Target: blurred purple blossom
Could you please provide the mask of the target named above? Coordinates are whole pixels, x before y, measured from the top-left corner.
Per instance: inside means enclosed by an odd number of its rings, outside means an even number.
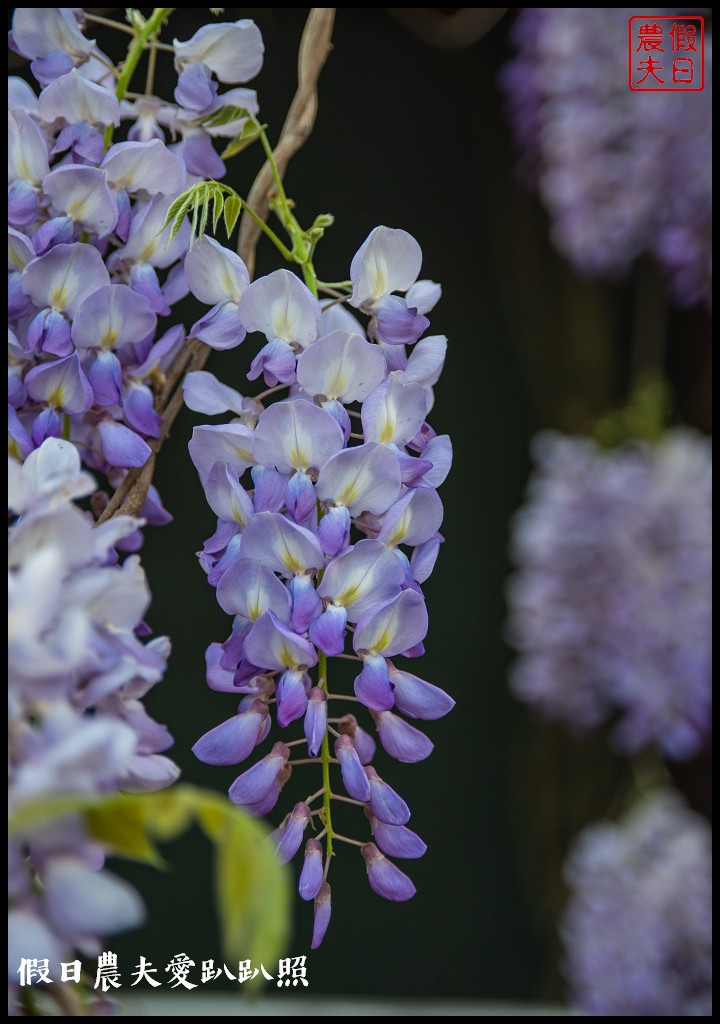
[[[537,469],[531,479],[527,503],[515,519],[511,550],[518,569],[509,586],[510,637],[519,654],[510,680],[516,695],[547,716],[584,730],[616,717],[614,737],[625,753],[652,746],[671,758],[690,758],[704,746],[710,733],[711,579],[711,455],[708,441],[690,430],[676,428],[654,443],[636,443],[605,451],[588,438],[540,435],[533,446]]]
[[[644,9],[525,8],[521,10],[511,34],[519,53],[503,68],[501,80],[521,155],[520,168],[526,180],[537,188],[551,218],[553,241],[580,273],[590,276],[618,276],[641,254],[653,254],[668,275],[673,295],[680,304],[711,303],[711,154],[712,38],[709,30],[705,40],[706,84],[702,91],[636,92],[628,89],[628,17],[645,13]],[[688,9],[655,9],[647,14],[687,14]]]
[[[581,1014],[599,1016],[712,1016],[711,936],[712,906],[710,828],[704,818],[686,808],[676,793],[659,791],[646,796],[621,822],[593,824],[580,835],[566,863],[565,875],[572,894],[560,926],[565,948],[564,971],[569,983],[571,1002]]]

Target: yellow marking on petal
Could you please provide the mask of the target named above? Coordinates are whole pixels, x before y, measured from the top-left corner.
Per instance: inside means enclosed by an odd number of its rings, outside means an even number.
[[[406,510],[398,521],[389,537],[385,539],[384,543],[389,547],[393,547],[400,543],[408,532],[410,516],[408,511]]]
[[[286,309],[284,311],[276,316],[273,323],[275,331],[276,337],[286,340],[291,332],[292,325]]]
[[[332,380],[329,384],[327,390],[327,396],[331,398],[339,398],[344,392],[347,386],[347,378],[342,372],[342,370],[338,370]]]
[[[52,308],[61,310],[66,306],[68,297],[64,283],[56,287],[52,292],[50,298],[50,304]]]
[[[66,210],[67,215],[74,221],[79,221],[83,219],[87,211],[87,198],[79,199],[69,204]]]
[[[387,276],[384,268],[380,268],[376,263],[372,279],[373,283],[373,295],[375,298],[379,298],[387,293]]]
[[[154,254],[157,248],[158,243],[154,240],[150,240],[147,244],[138,257],[136,262],[141,263],[147,263]]]
[[[373,654],[379,654],[390,644],[390,637],[387,631],[384,631],[369,651]]]
[[[286,549],[285,553],[281,557],[283,564],[287,570],[295,575],[300,574],[304,572],[304,567],[301,565],[290,551]]]
[[[350,586],[340,594],[334,598],[334,603],[344,607],[356,600],[359,595],[360,584],[359,583]]]
[[[64,401],[64,397],[61,384],[49,394],[46,400],[51,407],[61,407]]]
[[[257,620],[262,613],[262,612],[258,603],[248,607],[248,614],[249,618],[253,621]]]
[[[394,417],[391,417],[386,415],[384,423],[380,431],[379,441],[383,444],[390,444],[395,433],[396,425]]]
[[[283,642],[278,655],[278,659],[280,663],[291,669],[297,669],[297,664],[294,657]]]
[[[245,461],[252,463],[254,461],[251,452],[247,449],[234,445],[233,449],[237,456]]]
[[[119,332],[110,326],[102,336],[100,342],[100,346],[104,349],[111,349],[117,341],[119,336]]]
[[[297,445],[289,451],[290,462],[296,470],[306,469],[308,466],[308,454],[298,445]]]
[[[338,505],[348,506],[354,503],[358,499],[360,491],[354,480],[350,485],[349,483],[337,498],[335,503]]]

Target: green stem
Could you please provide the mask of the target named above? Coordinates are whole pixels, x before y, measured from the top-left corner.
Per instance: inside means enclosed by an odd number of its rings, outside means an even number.
[[[292,252],[286,257],[295,261],[300,264],[306,285],[316,298],[318,297],[318,284],[317,277],[312,261],[314,246],[309,244],[300,225],[292,212],[274,156],[273,150],[263,128],[256,122],[260,131],[260,139],[273,176],[280,207],[281,219],[293,243]],[[261,221],[257,219],[258,223],[262,225]]]
[[[322,767],[324,820],[327,831],[327,854],[329,859],[333,854],[332,842],[334,834],[332,826],[331,813],[330,759],[331,761],[328,732],[326,728],[322,743],[321,751]],[[328,694],[327,675],[327,656],[322,652],[318,652],[319,684],[324,693]]]
[[[240,201],[242,207],[273,243],[287,261],[293,261],[293,254],[272,230],[251,208],[241,196],[236,196]]]
[[[131,79],[146,45],[151,36],[158,32],[163,22],[175,9],[171,8],[156,8],[145,23],[137,28],[135,38],[128,49],[128,53],[115,89],[116,96],[119,101],[124,98],[128,89]],[[113,125],[108,125],[105,131],[104,139],[106,152],[112,142],[114,129]]]
[[[62,431],[63,439],[70,441],[70,432],[71,428],[70,417],[68,414],[63,414],[62,427]]]

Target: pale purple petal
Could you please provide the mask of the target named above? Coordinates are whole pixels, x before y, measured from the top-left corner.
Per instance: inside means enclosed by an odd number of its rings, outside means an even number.
[[[374,607],[385,604],[398,594],[404,577],[403,569],[395,555],[377,540],[367,539],[359,542],[349,551],[335,558],[328,564],[318,589],[320,596],[336,605],[346,608],[349,621],[357,622]]]
[[[298,850],[301,844],[305,830],[310,821],[310,807],[304,802],[298,802],[280,828],[276,830],[279,834],[276,839],[276,852],[281,864],[288,863]]]
[[[248,769],[237,778],[230,787],[229,792],[230,799],[235,803],[245,806],[257,805],[271,793],[278,774],[284,767],[290,755],[290,749],[283,743],[276,743],[273,747],[271,752],[255,765]]]
[[[371,313],[385,295],[397,291],[406,291],[417,280],[422,262],[422,251],[416,240],[404,230],[379,226],[372,231],[352,260],[350,274],[353,285],[353,292],[350,301],[352,305]]]
[[[101,238],[107,235],[114,227],[118,218],[118,208],[115,198],[108,185],[107,177],[104,171],[93,167],[74,165],[61,167],[50,172],[43,181],[43,191],[52,201],[53,211],[57,214],[64,214],[70,217],[76,225],[85,231],[95,233]]]
[[[304,672],[297,670],[289,670],[282,674],[279,679],[276,690],[277,710],[277,722],[283,728],[303,716],[307,709],[307,694],[309,687],[309,678]]]
[[[240,476],[254,461],[252,454],[253,431],[242,424],[230,423],[218,425],[207,425],[195,427],[188,447],[191,458],[202,480],[206,478],[217,461],[225,462]]]
[[[182,158],[189,174],[212,179],[222,178],[226,172],[225,164],[213,147],[212,141],[204,131],[198,130],[185,133],[182,143],[175,147],[175,152]]]
[[[123,284],[111,284],[98,289],[86,298],[78,310],[73,322],[72,331],[73,340],[79,348],[99,348],[107,349],[137,342],[155,330],[157,319],[147,300]]]
[[[193,245],[185,258],[185,272],[189,287],[195,297],[204,304],[212,306],[225,301],[239,302],[242,295],[249,283],[249,276],[246,266],[238,255],[207,236],[204,236]]]
[[[345,609],[331,604],[323,613],[312,622],[309,633],[311,641],[328,656],[335,656],[343,652],[344,648],[346,626],[348,617]]]
[[[237,693],[238,691],[234,684],[234,671],[223,669],[220,664],[222,649],[220,644],[210,644],[206,651],[206,682],[211,689],[220,692]]]
[[[373,836],[377,845],[385,855],[405,859],[416,859],[422,857],[426,851],[427,847],[420,837],[403,825],[395,825],[387,824],[381,821],[371,813],[368,814]]]
[[[271,610],[262,614],[254,624],[245,641],[245,655],[251,663],[262,668],[274,670],[287,669],[299,670],[311,667],[317,663],[317,655],[312,645],[281,622]]]
[[[217,599],[220,606],[227,614],[237,614],[255,622],[265,611],[272,610],[279,620],[286,623],[290,620],[290,597],[286,588],[268,567],[255,560],[248,558],[240,558],[224,574],[217,588]]]
[[[22,275],[22,286],[38,308],[50,307],[74,317],[85,299],[99,288],[109,284],[109,276],[100,254],[94,246],[82,243],[56,245],[43,255],[32,260],[26,265]]]
[[[429,441],[423,453],[423,458],[432,463],[432,469],[425,473],[424,482],[436,488],[440,486],[446,478],[452,465],[452,445],[448,435],[438,435]]]
[[[394,701],[392,689],[390,684],[386,660],[382,656],[372,655],[364,658],[363,668],[354,680],[354,691],[356,696],[364,705],[372,710],[384,711],[393,707]]]
[[[121,264],[148,263],[157,268],[166,268],[173,264],[184,255],[189,246],[190,234],[190,226],[186,219],[173,241],[169,242],[171,225],[163,226],[166,215],[172,201],[172,197],[156,194],[150,202],[141,207],[134,216],[127,244],[115,253],[113,259],[113,266],[117,263]]]
[[[438,335],[424,338],[417,343],[410,355],[404,372],[406,381],[419,383],[424,387],[430,387],[437,383],[443,368],[447,349],[447,340],[445,336]]]
[[[433,744],[425,735],[396,715],[387,710],[374,713],[375,720],[380,741],[386,752],[399,761],[407,763],[413,763],[423,760],[429,756],[433,748]]]
[[[370,887],[383,898],[394,901],[406,901],[416,894],[415,886],[409,878],[379,851],[375,844],[369,843],[362,847],[362,854],[365,859]]]
[[[238,314],[238,308],[236,302],[222,301],[215,306],[191,327],[189,334],[215,350],[222,351],[234,348],[244,340],[246,333]]]
[[[253,454],[260,464],[272,467],[283,473],[290,473],[296,470],[319,470],[330,457],[340,451],[343,446],[342,431],[333,418],[307,401],[297,399],[271,405],[260,417],[254,434]]]
[[[88,56],[95,46],[95,41],[87,39],[81,32],[72,9],[32,8],[16,8],[13,15],[12,28],[14,40],[17,52],[30,59],[46,56],[55,50],[62,50],[78,62]]]
[[[323,883],[323,872],[322,845],[318,840],[311,838],[306,843],[304,855],[304,861],[298,885],[299,894],[303,900],[308,901],[316,898]]]
[[[198,62],[205,64],[217,77],[220,82],[233,84],[247,81],[256,76],[262,66],[264,48],[261,34],[255,23],[248,19],[243,19],[233,23],[208,24],[202,27],[185,43],[174,38],[173,45],[179,67]]]
[[[390,667],[390,681],[394,688],[395,704],[398,710],[409,717],[427,720],[434,720],[442,717],[455,707],[455,701],[443,690],[409,673]]]
[[[319,302],[297,276],[288,270],[281,269],[255,281],[246,289],[240,301],[240,316],[248,332],[259,331],[265,335],[268,341],[280,339],[304,348],[318,338],[320,311]]]
[[[8,114],[8,183],[20,179],[31,185],[39,186],[49,171],[47,142],[43,133],[35,121],[24,110],[10,110]]]
[[[321,944],[325,936],[330,922],[331,914],[331,886],[326,882],[322,882],[319,893],[315,899],[313,932],[311,944],[311,949],[317,949]]]
[[[364,434],[366,441],[374,441],[384,444],[394,444],[401,448],[418,432],[426,416],[427,404],[425,391],[418,383],[403,383],[403,371],[394,371],[364,402],[361,414]]]
[[[418,488],[408,492],[386,513],[381,531],[377,539],[392,548],[400,544],[415,546],[431,539],[440,528],[443,517],[443,508],[441,500],[433,488]]]
[[[279,383],[290,384],[295,381],[296,359],[294,351],[288,343],[280,339],[275,339],[266,344],[254,358],[251,363],[247,376],[249,380],[255,380],[262,374],[267,387],[274,387]]]
[[[308,746],[309,755],[314,758],[319,752],[327,727],[327,696],[320,687],[312,687],[307,696],[308,703],[304,721],[304,731]],[[305,899],[314,898],[315,892],[308,896],[304,896]]]
[[[32,425],[32,441],[34,445],[39,446],[48,438],[59,438],[62,431],[62,424],[59,416],[54,408],[46,408],[39,413],[35,418]]]
[[[349,544],[351,518],[349,510],[341,505],[329,508],[318,524],[317,537],[325,554],[331,558],[343,551]]]
[[[353,517],[366,512],[382,515],[400,494],[400,471],[397,455],[383,445],[372,442],[340,451],[321,466],[316,485],[316,492],[319,500],[347,507]]]
[[[376,309],[376,325],[377,337],[389,345],[413,345],[429,326],[428,318],[420,314],[403,299],[397,296],[388,296],[382,299]]]
[[[154,410],[154,395],[150,388],[146,385],[130,381],[127,386],[122,401],[123,412],[128,425],[138,432],[148,437],[159,437],[162,424],[162,417]]]
[[[408,305],[415,307],[419,313],[425,314],[432,310],[441,298],[442,293],[442,289],[440,285],[430,280],[425,279],[416,282],[407,290],[406,299]]]
[[[286,478],[276,470],[260,466],[252,466],[251,475],[254,485],[253,504],[256,512],[268,511],[277,512],[282,508],[287,484]]]
[[[129,279],[129,286],[134,293],[143,297],[154,312],[164,316],[169,315],[171,311],[167,303],[161,287],[157,273],[153,266],[149,264],[136,264],[131,267]]]
[[[262,700],[254,700],[252,710],[236,715],[205,733],[192,748],[194,754],[202,762],[212,765],[228,765],[239,764],[251,754],[259,740],[260,733],[268,714],[267,705]]]
[[[367,777],[349,736],[342,735],[336,739],[334,747],[340,766],[343,784],[349,796],[356,800],[367,801],[370,797],[370,788]]]
[[[47,86],[39,96],[39,113],[42,120],[51,124],[57,120],[67,124],[83,121],[100,126],[119,125],[120,118],[118,101],[113,93],[102,87],[84,79],[74,69]]]
[[[29,395],[37,401],[43,401],[70,414],[83,413],[89,410],[93,403],[94,398],[91,386],[82,370],[77,352],[66,357],[49,363],[40,364],[29,371],[25,378],[25,383]]]
[[[98,430],[104,457],[111,466],[126,468],[138,468],[144,465],[152,452],[144,440],[137,434],[122,424],[111,420],[105,420],[98,423]]]
[[[301,525],[312,515],[316,512],[317,502],[314,487],[310,478],[305,472],[298,470],[291,478],[287,485],[285,499],[288,515],[297,523]]]
[[[108,180],[114,188],[145,196],[151,196],[159,193],[174,196],[182,190],[184,183],[184,169],[180,160],[165,147],[164,143],[157,139],[146,141],[131,141],[119,143],[111,147],[103,159],[101,167],[106,172]]]
[[[227,522],[236,522],[241,529],[245,527],[253,512],[252,502],[247,494],[238,481],[236,473],[225,463],[218,462],[213,467],[207,477],[202,480],[206,498],[211,508],[220,520]]]
[[[305,633],[322,612],[322,602],[314,586],[311,578],[306,575],[296,575],[291,580],[288,587],[292,603],[291,623],[294,631],[301,634]]]
[[[107,351],[99,351],[92,354],[86,365],[86,372],[94,394],[96,403],[102,407],[110,407],[120,403],[122,395],[122,366],[114,353]]]
[[[315,342],[304,350],[299,357],[297,367],[297,380],[304,391],[312,397],[319,396],[329,399],[338,399],[346,404],[356,401],[362,401],[381,383],[386,374],[386,363],[378,347],[369,343],[358,334],[349,334],[344,331],[334,331]]]
[[[66,318],[56,310],[46,309],[35,316],[27,328],[25,347],[27,352],[43,352],[55,355],[62,358],[73,353],[73,347],[70,331],[70,326]]]
[[[129,883],[105,871],[93,871],[72,856],[56,857],[48,858],[43,868],[44,903],[50,922],[59,933],[75,941],[137,927],[145,919],[145,910],[139,895]]]
[[[353,639],[353,645],[356,652],[365,651],[390,657],[411,648],[426,636],[428,625],[428,618],[424,600],[420,595],[411,590],[405,590],[392,600],[378,609],[369,611],[358,624]]]
[[[243,537],[243,556],[256,559],[287,578],[323,568],[325,561],[317,540],[311,532],[291,522],[279,513],[263,512],[253,514],[245,530]]]
[[[213,80],[211,71],[205,64],[195,63],[184,68],[180,74],[174,92],[175,101],[186,109],[199,112],[203,111],[213,103],[218,89],[218,84]]]
[[[26,182],[18,180],[8,187],[7,213],[9,225],[16,228],[27,227],[35,222],[38,216],[39,203],[35,189]]]
[[[410,817],[410,809],[406,803],[378,774],[372,766],[366,766],[365,771],[370,791],[369,801],[371,811],[380,821],[393,826],[401,826],[407,823]]]

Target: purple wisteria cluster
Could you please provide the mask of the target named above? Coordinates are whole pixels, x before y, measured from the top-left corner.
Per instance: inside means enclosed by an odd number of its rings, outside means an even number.
[[[572,895],[561,926],[566,952],[564,967],[575,1008],[589,1016],[712,1016],[712,893],[710,828],[704,819],[688,809],[673,791],[657,791],[645,798],[619,823],[594,824],[580,836],[566,864],[566,876]]]
[[[13,832],[9,845],[9,975],[12,1014],[18,1014],[14,1002],[21,958],[47,958],[54,970],[77,950],[86,955],[97,954],[104,935],[138,925],[144,914],[139,895],[127,884],[103,869],[104,848],[89,835],[78,812],[58,816],[57,803],[85,796],[109,796],[121,790],[138,792],[159,789],[175,781],[179,769],[161,753],[173,743],[169,732],[146,713],[141,699],[164,674],[170,645],[164,636],[142,643],[148,631],[143,619],[151,598],[137,555],[119,564],[115,550],[119,540],[137,530],[142,521],[120,516],[98,527],[73,502],[95,491],[95,480],[82,470],[77,449],[67,441],[48,437],[22,464],[9,458],[9,662],[9,807],[11,820],[21,821],[36,806],[43,810]]]
[[[502,80],[516,137],[522,151],[523,174],[537,187],[551,218],[554,243],[583,275],[601,276],[622,274],[641,253],[654,256],[668,276],[675,299],[686,306],[702,301],[709,305],[712,279],[711,246],[711,156],[712,40],[709,30],[705,36],[706,85],[702,91],[636,92],[628,88],[628,20],[632,15],[689,14],[688,9],[522,8],[512,32],[518,55],[503,69]]]
[[[279,741],[229,786],[230,799],[258,816],[271,812],[295,764],[322,767],[307,799],[296,804],[275,832],[278,853],[287,862],[300,848],[310,822],[321,826],[306,842],[299,888],[302,899],[315,901],[314,949],[321,943],[330,919],[329,870],[334,842],[345,840],[332,829],[332,800],[355,803],[364,811],[373,841],[347,839],[361,850],[372,890],[389,900],[407,900],[415,891],[412,881],[389,858],[417,858],[426,846],[407,826],[411,809],[372,766],[377,744],[346,705],[368,710],[383,750],[402,762],[418,762],[430,754],[433,742],[406,719],[439,719],[454,703],[444,691],[396,665],[392,659],[420,657],[429,621],[421,586],[429,577],[438,554],[443,508],[437,490],[451,466],[450,438],[436,434],[426,421],[445,356],[446,338],[424,335],[441,287],[418,279],[423,255],[416,240],[402,229],[375,228],[351,262],[349,303],[367,317],[367,329],[335,299],[322,307],[312,290],[289,270],[278,270],[249,284],[247,271],[238,257],[207,237],[194,246],[184,265],[188,282],[196,297],[214,307],[199,327],[223,332],[224,346],[241,343],[247,333],[260,332],[266,342],[250,366],[249,380],[262,376],[268,389],[249,399],[205,372],[190,373],[185,381],[186,404],[204,414],[235,413],[230,423],[196,427],[189,450],[218,523],[199,556],[223,610],[234,617],[231,636],[207,649],[207,681],[211,689],[241,695],[237,713],[199,739],[193,750],[202,761],[216,765],[241,764],[269,737],[272,707],[281,730],[301,720],[305,738]],[[357,666],[353,695],[339,695],[328,671],[328,657],[348,658]]]
[[[250,21],[205,25],[189,41],[173,43],[178,80],[173,103],[150,95],[127,94],[111,63],[84,34],[82,9],[18,9],[14,13],[10,46],[32,62],[31,69],[42,88],[38,97],[22,79],[9,79],[9,443],[12,454],[23,460],[48,437],[65,437],[78,447],[85,465],[106,475],[115,487],[128,468],[144,466],[151,452],[147,442],[159,437],[163,423],[153,404],[165,373],[186,338],[182,325],[163,326],[174,304],[188,293],[182,261],[191,238],[187,222],[168,244],[170,229],[162,230],[169,205],[187,187],[206,177],[221,178],[226,168],[212,145],[214,136],[236,136],[245,119],[227,119],[237,112],[256,113],[256,93],[241,87],[218,93],[218,82],[245,82],[260,70],[264,46],[257,27]],[[164,522],[169,517],[152,491],[142,513],[148,522]],[[113,133],[121,127],[124,140],[113,144]]]
[[[617,743],[625,753],[652,748],[671,758],[688,759],[707,745],[711,724],[711,458],[709,442],[690,429],[669,430],[661,439],[604,451],[588,438],[540,435],[533,449],[538,468],[531,480],[528,500],[514,523],[513,555],[519,569],[509,585],[510,636],[519,653],[511,681],[517,695],[547,716],[585,730],[613,717]]]

